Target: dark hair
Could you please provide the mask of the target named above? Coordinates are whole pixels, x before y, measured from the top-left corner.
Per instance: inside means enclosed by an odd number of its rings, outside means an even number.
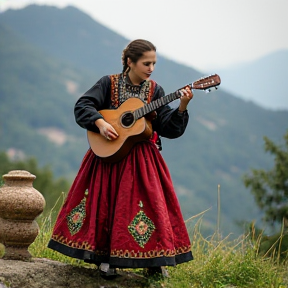
[[[144,52],[151,51],[155,51],[156,53],[156,47],[150,42],[146,40],[141,39],[137,39],[129,43],[122,53],[122,58],[123,72],[125,72],[128,68],[127,60],[128,58],[129,57],[133,63],[136,63],[143,54]]]

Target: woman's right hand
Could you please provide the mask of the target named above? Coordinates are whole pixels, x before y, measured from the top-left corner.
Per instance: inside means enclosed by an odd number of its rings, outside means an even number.
[[[110,124],[103,119],[101,118],[95,121],[95,125],[99,128],[100,134],[108,140],[114,140],[118,138],[118,134],[111,124]]]

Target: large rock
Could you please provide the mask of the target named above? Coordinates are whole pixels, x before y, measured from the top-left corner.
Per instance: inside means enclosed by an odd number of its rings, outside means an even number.
[[[115,280],[105,280],[100,277],[100,273],[96,266],[92,265],[88,267],[79,267],[58,262],[42,258],[33,258],[29,261],[21,261],[0,259],[0,288],[8,287],[11,288],[77,288],[81,287],[86,288],[125,288],[129,287],[138,288],[147,287],[148,283],[147,278],[133,273],[127,270],[122,270],[118,271],[119,275]]]

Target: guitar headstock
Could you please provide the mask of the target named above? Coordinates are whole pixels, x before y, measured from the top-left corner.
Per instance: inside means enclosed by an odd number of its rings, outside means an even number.
[[[201,78],[193,83],[192,85],[192,89],[203,90],[210,92],[211,90],[211,88],[213,88],[217,89],[217,86],[219,86],[221,82],[219,75],[215,74],[209,76]]]

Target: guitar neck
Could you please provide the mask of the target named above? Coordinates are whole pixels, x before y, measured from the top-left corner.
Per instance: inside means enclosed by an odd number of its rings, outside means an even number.
[[[215,74],[207,77],[201,78],[191,84],[186,85],[183,87],[172,93],[160,98],[150,102],[149,104],[146,104],[142,107],[137,109],[133,112],[134,116],[134,119],[138,120],[139,119],[153,111],[181,97],[182,96],[181,89],[188,87],[192,90],[193,89],[199,90],[203,90],[207,92],[211,92],[211,88],[213,88],[217,89],[217,86],[219,86],[221,82],[219,75]]]
[[[151,103],[146,104],[142,107],[137,109],[134,111],[134,115],[135,119],[139,119],[146,115],[167,104],[168,104],[173,101],[180,98],[182,95],[180,91],[182,88],[178,90],[165,96],[150,102]],[[189,86],[192,90],[192,84],[188,84],[190,85],[186,85],[185,87]]]

